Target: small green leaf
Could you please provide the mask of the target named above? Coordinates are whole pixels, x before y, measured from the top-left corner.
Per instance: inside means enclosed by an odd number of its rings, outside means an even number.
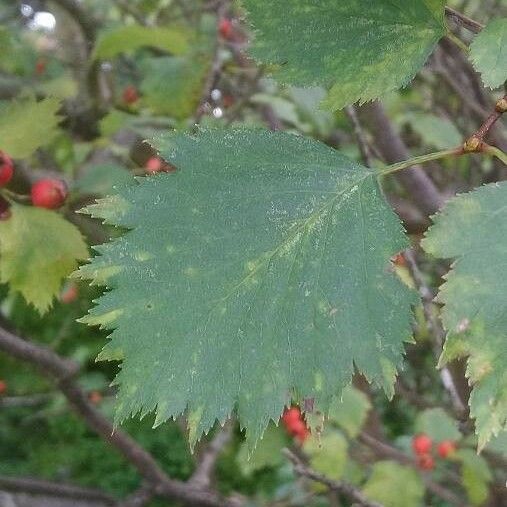
[[[178,169],[175,173],[136,179],[136,183],[86,209],[89,214],[130,230],[123,237],[97,248],[99,255],[80,269],[81,276],[111,287],[83,321],[115,330],[101,357],[124,355],[123,365],[116,381],[120,385],[117,420],[156,409],[158,424],[189,409],[192,436],[196,438],[237,409],[251,445],[260,438],[270,419],[277,421],[292,395],[315,398],[317,408],[326,413],[333,396],[349,383],[355,366],[392,396],[396,371],[402,360],[403,342],[410,339],[411,307],[416,294],[404,286],[390,270],[390,257],[408,245],[402,227],[379,189],[376,173],[351,161],[321,143],[285,133],[260,130],[204,130],[195,135],[163,135],[154,142],[161,155]]]
[[[441,360],[442,365],[457,357],[468,356],[467,375],[473,385],[470,401],[471,415],[476,419],[476,431],[479,437],[479,448],[483,447],[491,437],[507,427],[507,368],[504,360],[507,354],[507,271],[503,268],[507,261],[507,181],[484,186],[472,192],[461,195],[449,202],[442,212],[433,217],[435,224],[430,228],[422,244],[427,252],[441,258],[456,258],[437,299],[445,305],[442,314],[443,323],[448,335]]]
[[[344,436],[339,432],[326,430],[323,436],[318,438],[312,436],[304,443],[304,450],[310,459],[310,464],[313,469],[333,480],[340,480],[343,476],[346,467],[348,455],[348,443]]]
[[[497,88],[504,84],[507,79],[507,18],[498,18],[491,21],[474,39],[470,47],[470,56],[477,71],[481,73],[484,84],[491,88]]]
[[[38,148],[48,144],[58,135],[58,124],[60,120],[57,115],[60,105],[59,101],[51,97],[38,102],[33,97],[9,104],[1,113],[2,119],[0,123],[0,149],[14,158],[27,158]]]
[[[443,150],[455,147],[461,144],[463,137],[455,125],[448,118],[440,117],[435,115],[422,113],[413,113],[405,116],[404,120],[409,121],[411,127],[422,139],[424,143],[439,150]]]
[[[372,470],[372,474],[365,485],[364,490],[364,494],[371,499],[381,503],[386,507],[419,507],[422,503],[425,491],[423,483],[417,473],[411,468],[389,461],[383,461],[373,465]]]
[[[439,442],[446,440],[456,441],[461,438],[461,434],[457,428],[456,422],[441,408],[435,408],[426,410],[418,414],[415,424],[415,433],[424,433],[430,436],[434,441]]]
[[[285,83],[306,86],[321,85],[332,88],[324,104],[328,108],[337,110],[357,101],[364,103],[403,86],[410,82],[423,65],[438,41],[445,33],[444,0],[319,0],[287,0],[283,3],[270,0],[243,0],[255,33],[252,53],[257,59],[275,67],[277,79]]]
[[[179,55],[185,53],[188,49],[191,38],[191,33],[186,29],[175,27],[167,28],[147,27],[139,25],[130,25],[115,28],[103,34],[99,39],[95,48],[93,57],[96,59],[111,59],[122,53],[126,53],[133,52],[143,47],[154,47],[175,55]]]
[[[341,400],[337,399],[332,403],[329,413],[329,421],[337,424],[345,430],[349,437],[354,438],[358,435],[365,422],[371,406],[369,399],[365,394],[352,386],[348,386],[343,390]]]
[[[133,176],[125,167],[114,164],[99,164],[87,168],[84,174],[75,181],[75,189],[82,193],[99,196],[103,196],[114,193],[115,187],[133,182]]]
[[[143,95],[143,101],[155,114],[164,114],[180,120],[187,118],[194,113],[200,101],[203,87],[208,71],[209,63],[204,56],[195,55],[191,57],[187,56],[177,57],[167,57],[146,59],[143,66],[145,78],[142,83],[141,88]]]
[[[42,314],[46,312],[60,289],[62,280],[77,268],[77,260],[88,258],[88,249],[78,229],[56,212],[44,209],[13,204],[11,208],[12,216],[8,219],[0,221],[0,282],[10,284],[10,290],[18,292]]]
[[[462,463],[461,467],[463,482],[465,488],[470,502],[474,505],[482,505],[487,499],[489,495],[489,489],[488,484],[493,479],[487,463],[484,458],[480,456],[474,451],[470,449],[459,449],[452,458]]]

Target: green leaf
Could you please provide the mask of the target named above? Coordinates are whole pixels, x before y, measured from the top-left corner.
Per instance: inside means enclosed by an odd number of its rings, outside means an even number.
[[[100,196],[104,196],[113,193],[116,186],[124,185],[133,182],[133,175],[124,167],[116,164],[99,164],[87,168],[85,173],[75,181],[75,189],[82,193]]]
[[[483,447],[491,437],[507,427],[507,370],[504,359],[507,353],[507,278],[504,266],[507,260],[507,181],[484,186],[472,192],[461,195],[449,202],[442,212],[434,217],[435,223],[429,230],[423,244],[426,251],[438,257],[456,259],[437,298],[445,305],[442,314],[443,323],[448,335],[441,360],[442,365],[457,357],[468,356],[467,375],[473,385],[470,401],[471,415],[476,419],[476,431],[479,437],[479,448]]]
[[[446,440],[456,441],[461,438],[461,434],[457,428],[456,422],[441,408],[435,408],[426,410],[418,414],[415,423],[415,433],[423,433],[429,435],[434,441],[439,442]]]
[[[171,57],[147,59],[143,64],[145,77],[140,88],[143,94],[143,102],[155,113],[168,115],[179,120],[187,118],[194,113],[200,101],[203,87],[208,71],[209,63],[204,56],[193,55],[195,57]]]
[[[10,290],[18,292],[42,314],[48,310],[54,297],[59,293],[62,280],[77,268],[77,260],[88,258],[88,249],[78,229],[57,213],[44,209],[13,204],[11,208],[12,215],[9,219],[0,221],[0,282],[10,284]]]
[[[336,110],[357,101],[364,103],[403,86],[410,82],[423,65],[438,41],[445,33],[444,0],[321,0],[317,2],[310,0],[288,0],[284,2],[273,2],[269,0],[243,0],[255,32],[255,38],[252,53],[258,60],[277,67],[276,78],[288,84],[308,86],[317,85],[332,86],[329,96],[324,102],[325,107]]]
[[[470,502],[474,505],[482,505],[487,499],[489,495],[489,490],[488,483],[492,481],[492,476],[486,461],[474,451],[470,449],[459,449],[453,458],[462,463],[461,469],[463,484],[466,490]]]
[[[90,215],[131,230],[119,239],[97,248],[99,255],[80,270],[81,276],[111,287],[83,321],[115,330],[101,357],[125,357],[117,381],[120,386],[117,417],[119,421],[133,414],[157,410],[156,424],[189,409],[191,442],[219,420],[227,419],[235,405],[251,445],[261,436],[270,419],[276,421],[293,394],[315,398],[317,406],[325,413],[333,396],[350,381],[355,366],[392,396],[396,369],[402,360],[403,342],[410,339],[411,306],[416,296],[390,272],[390,256],[408,246],[402,227],[380,191],[374,172],[354,163],[323,144],[288,134],[257,130],[205,130],[196,135],[163,135],[154,142],[161,155],[178,169],[175,173],[137,179],[137,183],[85,209]]]
[[[336,431],[326,431],[322,437],[318,438],[312,436],[304,443],[304,451],[309,457],[311,467],[318,472],[323,474],[329,478],[335,480],[340,480],[343,476],[347,464],[348,454],[348,445],[347,441],[343,435]]]
[[[365,485],[364,490],[364,494],[371,499],[381,503],[386,507],[419,507],[422,503],[424,495],[424,486],[418,474],[411,468],[389,461],[383,461],[373,465],[372,470],[372,474]]]
[[[148,27],[137,25],[130,25],[115,28],[105,33],[100,37],[94,50],[94,59],[111,59],[122,53],[128,53],[133,52],[143,47],[152,47],[157,48],[175,55],[179,55],[184,53],[188,50],[191,39],[191,33],[186,29],[176,27],[166,28]]]
[[[27,158],[38,148],[48,144],[58,135],[58,124],[60,120],[57,115],[60,105],[58,99],[48,98],[38,102],[32,97],[25,100],[11,103],[1,112],[2,120],[0,124],[0,149],[14,158]]]
[[[337,424],[345,430],[349,437],[354,438],[358,435],[365,422],[371,406],[369,399],[364,393],[352,386],[348,386],[343,390],[341,399],[334,400],[329,411],[329,420]]]
[[[237,455],[237,461],[242,471],[246,475],[250,475],[259,470],[268,467],[276,467],[282,464],[285,459],[282,453],[282,449],[287,445],[287,434],[282,428],[277,426],[273,423],[270,423],[263,436],[259,441],[255,450],[250,453],[249,447],[246,443],[242,445]]]
[[[463,137],[454,124],[449,119],[430,114],[418,113],[405,115],[404,120],[409,121],[411,127],[422,139],[425,144],[434,147],[438,150],[443,150],[455,147],[461,144]]]
[[[496,88],[502,85],[507,79],[507,18],[498,18],[490,22],[474,39],[470,47],[470,56],[477,71],[481,73],[484,84],[491,88]]]

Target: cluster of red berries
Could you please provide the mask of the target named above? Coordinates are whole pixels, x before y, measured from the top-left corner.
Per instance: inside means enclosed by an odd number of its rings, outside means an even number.
[[[426,434],[420,434],[413,437],[412,442],[412,448],[417,459],[417,463],[420,469],[425,470],[433,470],[435,466],[435,461],[433,455],[432,456],[433,443],[432,439]],[[456,444],[450,440],[444,440],[437,444],[437,453],[440,458],[446,459],[456,451]]]
[[[31,199],[34,206],[50,209],[55,209],[60,207],[64,202],[68,193],[66,185],[63,181],[56,179],[51,179],[42,179],[34,183],[31,188]],[[14,164],[11,158],[0,150],[0,187],[7,185],[13,177],[14,171]],[[0,205],[0,219],[5,219],[10,216],[8,203],[2,197]]]
[[[7,384],[4,380],[0,380],[0,396],[4,395],[7,391]]]
[[[289,434],[297,439],[300,443],[304,443],[307,438],[309,437],[310,433],[303,416],[299,408],[297,407],[290,407],[285,410],[282,416],[282,421],[284,425],[286,430]]]

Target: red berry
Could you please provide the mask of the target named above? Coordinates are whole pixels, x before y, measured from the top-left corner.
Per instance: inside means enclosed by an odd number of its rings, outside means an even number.
[[[428,454],[421,454],[420,456],[419,454],[417,461],[418,467],[422,470],[433,470],[435,466],[435,464],[434,460],[432,456]]]
[[[70,284],[61,292],[60,297],[60,301],[65,304],[69,304],[77,300],[79,294],[78,289],[76,284]]]
[[[150,157],[145,164],[145,166],[146,172],[151,174],[159,172],[163,170],[163,164],[161,159],[157,157]]]
[[[456,450],[456,446],[454,442],[449,440],[444,440],[438,444],[437,451],[439,456],[444,459],[453,454]]]
[[[43,58],[39,58],[36,63],[35,68],[35,74],[39,76],[45,73],[46,69],[46,65],[47,63],[45,59]]]
[[[13,175],[14,169],[14,165],[12,159],[8,155],[1,151],[0,152],[0,187],[6,185],[11,179]]]
[[[60,207],[64,202],[67,196],[67,189],[66,185],[63,181],[55,179],[42,179],[33,184],[31,190],[31,196],[33,205],[39,207],[50,209],[55,209]]]
[[[283,414],[282,419],[283,421],[286,426],[301,419],[301,413],[299,408],[297,407],[290,407],[285,410]]]
[[[400,253],[396,255],[391,259],[394,264],[398,266],[406,266],[406,260],[403,254],[401,253]]]
[[[101,402],[103,398],[102,394],[98,391],[91,391],[88,396],[89,400],[92,404],[97,405]]]
[[[227,18],[222,18],[219,24],[219,32],[222,37],[227,40],[231,40],[232,39],[234,34],[234,30],[233,25],[231,20]]]
[[[415,436],[412,441],[412,447],[414,452],[418,455],[422,455],[426,454],[431,451],[432,445],[432,441],[430,437],[425,434],[421,434]]]
[[[5,381],[1,380],[0,381],[0,395],[2,395],[6,393],[7,389],[7,383]]]
[[[302,444],[305,442],[310,435],[310,431],[305,425],[303,429],[301,429],[296,433],[295,434],[296,439]]]
[[[129,85],[124,89],[122,97],[123,97],[123,101],[128,105],[129,105],[133,104],[139,100],[139,95],[137,90],[135,86],[131,85]]]

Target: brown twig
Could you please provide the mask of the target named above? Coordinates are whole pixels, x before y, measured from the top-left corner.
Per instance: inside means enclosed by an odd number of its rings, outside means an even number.
[[[308,466],[294,453],[288,449],[284,449],[282,452],[292,464],[295,472],[298,476],[307,478],[318,483],[325,485],[329,490],[334,491],[346,497],[351,500],[356,504],[365,507],[383,507],[383,505],[369,499],[357,488],[348,482],[335,480],[331,479],[324,475],[319,473]]]
[[[484,26],[480,23],[476,21],[454,9],[450,7],[446,6],[445,9],[445,14],[450,18],[457,24],[467,29],[473,33],[476,34],[483,30]]]
[[[88,488],[80,487],[72,485],[30,478],[0,477],[0,489],[5,491],[26,493],[34,495],[43,495],[80,500],[97,501],[107,505],[116,505],[116,500],[112,497],[100,491]]]
[[[359,120],[355,106],[351,105],[346,107],[344,111],[347,116],[352,124],[357,141],[358,146],[360,150],[363,162],[367,167],[372,167],[373,163],[373,156],[367,139],[366,134]]]
[[[156,494],[168,498],[178,500],[184,503],[206,507],[234,507],[238,505],[237,499],[225,499],[215,492],[210,490],[198,488],[191,484],[172,479],[166,475],[151,455],[126,433],[114,427],[90,402],[86,394],[79,386],[75,380],[78,369],[75,363],[62,358],[50,350],[38,345],[33,344],[10,332],[0,326],[0,350],[16,358],[30,363],[55,380],[59,388],[75,411],[91,429],[119,451],[138,471],[147,482],[153,485]]]

